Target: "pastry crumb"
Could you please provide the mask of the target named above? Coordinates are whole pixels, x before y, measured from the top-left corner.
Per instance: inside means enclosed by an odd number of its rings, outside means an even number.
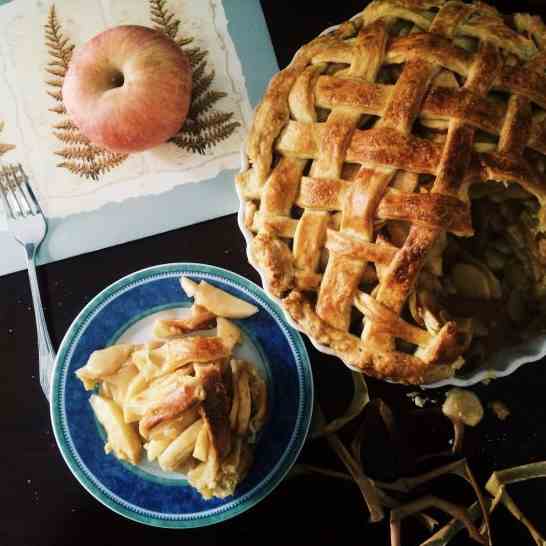
[[[502,421],[506,420],[511,414],[510,410],[505,403],[499,400],[496,400],[489,403],[489,407],[498,419]]]
[[[414,391],[406,394],[406,395],[417,407],[422,408],[428,404],[432,404],[436,403],[436,400],[430,398],[421,392]]]

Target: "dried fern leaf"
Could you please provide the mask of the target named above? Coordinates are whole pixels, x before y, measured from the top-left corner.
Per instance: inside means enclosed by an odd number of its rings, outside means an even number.
[[[54,76],[56,76],[63,79],[66,74],[66,70],[63,68],[64,69],[59,68],[45,68],[46,72]]]
[[[184,135],[178,136],[173,137],[168,141],[173,143],[180,148],[190,151],[190,152],[202,154],[206,153],[207,145],[206,140],[199,135],[194,136]]]
[[[210,74],[197,76],[194,71],[194,82],[192,92],[192,99],[194,102],[200,100],[204,93],[209,89],[211,85],[215,75],[214,70],[209,73]],[[205,64],[203,61],[200,66]]]
[[[47,91],[47,94],[54,99],[59,102],[62,102],[62,95],[60,91]]]
[[[201,50],[200,48],[194,48],[186,51],[187,56],[188,55],[192,68],[198,66],[205,58],[209,53],[205,50]]]
[[[180,23],[180,21],[179,20],[175,20],[171,23],[166,24],[166,31],[170,37],[174,40],[176,37]]]
[[[45,27],[46,35],[46,43],[49,48],[50,55],[59,61],[65,69],[67,69],[74,47],[74,45],[70,43],[69,39],[63,35],[60,25],[58,21],[54,3],[49,9],[48,20]]]
[[[209,141],[209,145],[215,145],[224,140],[228,139],[235,131],[240,126],[240,122],[233,122],[226,124],[219,127],[214,127],[206,132],[206,137]]]
[[[167,11],[166,6],[166,2],[163,0],[150,0],[150,6],[151,18],[157,29],[163,32],[173,40],[176,38],[180,22],[179,20],[175,18],[174,14]]]
[[[210,114],[196,119],[187,118],[181,130],[177,136],[184,134],[198,134],[211,129],[218,128],[230,121],[233,116],[233,112],[214,112]]]
[[[11,150],[15,148],[15,146],[11,144],[1,143],[0,144],[0,156],[4,155],[6,153]],[[0,133],[1,133],[4,127],[4,122],[0,121]]]
[[[66,146],[54,153],[65,160],[57,165],[79,176],[90,179],[97,180],[101,174],[105,173],[122,163],[128,155],[120,154],[115,154],[91,144],[88,138],[81,134],[78,128],[68,117],[53,125],[53,135]],[[49,88],[47,92],[58,104],[49,110],[63,116],[68,114],[62,100],[62,87],[74,47],[69,38],[64,35],[56,13],[55,6],[51,5],[49,12],[48,19],[45,29],[46,44],[51,58],[46,67],[46,73],[55,77],[55,79],[49,78],[45,82]],[[164,5],[164,0],[159,2],[160,6]]]
[[[180,37],[175,40],[175,42],[178,46],[182,47],[189,44],[193,42],[195,40],[191,37]]]
[[[94,180],[98,180],[99,176],[106,173],[121,164],[129,156],[126,154],[117,154],[109,153],[108,158],[97,161],[95,157],[93,161],[69,160],[61,162],[57,166],[64,168],[77,175]]]
[[[57,80],[49,79],[51,80],[46,80],[46,84],[53,87],[62,88],[63,82],[62,80]]]
[[[56,138],[62,142],[68,144],[74,144],[78,145],[85,144],[90,144],[90,140],[78,131],[70,130],[64,131],[54,131],[53,133]]]
[[[82,159],[93,160],[99,154],[103,151],[99,148],[89,145],[90,146],[85,146],[67,147],[55,152],[55,154],[66,159]]]
[[[61,77],[64,77],[66,73],[66,68],[64,67],[64,63],[60,62],[56,60],[51,60],[53,61],[49,61],[47,64],[48,67],[58,67],[62,73]]]
[[[189,134],[180,133],[171,139],[170,142],[172,142],[179,147],[195,153],[205,154],[208,149],[216,145],[220,142],[229,138],[240,124],[237,122],[233,122],[218,128],[194,134]]]
[[[109,171],[118,166],[130,156],[127,154],[111,153],[107,153],[106,157],[102,157],[96,162],[101,174],[105,173]]]
[[[53,57],[59,61],[63,63],[65,63],[65,57],[55,49],[54,50],[53,48],[48,50],[49,55]]]
[[[64,104],[60,104],[56,106],[48,109],[49,111],[62,115],[67,113],[66,109],[64,106]]]
[[[98,175],[96,167],[92,164],[83,163],[79,163],[75,161],[69,160],[71,161],[65,161],[57,164],[58,167],[65,168],[70,172],[74,174],[85,178],[89,178],[94,180],[98,180]]]
[[[62,50],[68,50],[72,51],[73,50],[75,46],[71,44],[70,45],[69,39],[65,37],[60,39],[59,44]]]
[[[4,155],[6,153],[11,150],[15,148],[15,146],[10,144],[8,144],[0,143],[0,156]]]
[[[192,102],[188,116],[189,118],[194,118],[203,114],[209,111],[219,100],[227,95],[226,93],[212,90],[205,92],[199,99]]]
[[[75,124],[69,119],[66,119],[53,125],[53,128],[63,130],[78,130]]]
[[[174,40],[188,56],[192,67],[192,100],[186,122],[177,135],[169,140],[177,146],[191,152],[203,154],[210,148],[232,135],[240,123],[232,121],[233,113],[217,112],[209,112],[220,99],[226,96],[226,93],[210,89],[215,76],[214,69],[207,73],[207,63],[205,59],[208,52],[198,47],[188,48],[184,47],[193,42],[193,37],[178,36],[181,21],[168,9],[166,0],[149,0],[150,17],[156,28]]]
[[[193,82],[192,92],[193,96],[195,93],[195,87],[196,87],[203,77],[205,70],[207,64],[206,61],[202,61],[197,67],[193,69],[192,74],[192,84]],[[211,72],[214,73],[214,71]]]

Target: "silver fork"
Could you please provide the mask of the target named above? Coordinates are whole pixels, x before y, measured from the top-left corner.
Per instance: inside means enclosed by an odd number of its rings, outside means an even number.
[[[0,166],[0,192],[4,205],[8,226],[15,238],[25,249],[30,284],[34,307],[37,331],[38,345],[40,383],[48,401],[50,397],[51,377],[55,359],[55,355],[48,331],[43,310],[36,273],[35,262],[37,251],[47,232],[47,224],[41,208],[28,182],[28,178],[21,165]]]

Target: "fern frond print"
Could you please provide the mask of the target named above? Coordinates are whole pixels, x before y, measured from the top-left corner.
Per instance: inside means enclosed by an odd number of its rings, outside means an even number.
[[[168,8],[166,0],[149,0],[150,12],[150,17],[156,29],[163,32],[177,43],[188,56],[192,67],[192,95],[190,108],[187,119],[181,129],[170,141],[180,148],[196,153],[204,154],[220,142],[230,137],[241,124],[232,120],[234,114],[213,110],[219,100],[225,97],[226,93],[211,89],[215,74],[213,70],[207,71],[207,51],[197,47],[185,47],[193,42],[193,37],[178,36],[180,21]]]
[[[89,141],[78,129],[68,116],[62,97],[62,87],[73,52],[74,46],[64,34],[58,19],[55,5],[51,5],[45,27],[45,42],[48,49],[50,60],[46,67],[47,77],[45,81],[48,95],[55,101],[55,105],[48,110],[62,116],[61,120],[53,125],[53,135],[65,146],[55,153],[65,160],[56,165],[66,169],[70,172],[86,179],[98,180],[100,176],[121,164],[129,156],[125,154],[116,154],[93,145]]]
[[[15,146],[13,145],[0,142],[0,157],[9,151],[15,148]],[[4,122],[0,121],[0,133],[1,133],[4,127]]]
[[[100,155],[94,153],[92,161],[81,156],[86,152],[82,152],[78,158],[78,151],[71,149],[66,149],[56,153],[59,155],[71,158],[58,164],[58,166],[66,169],[72,173],[87,179],[97,180],[102,175],[108,172],[122,163],[128,156],[127,154],[115,154],[110,152],[106,152],[102,150]]]

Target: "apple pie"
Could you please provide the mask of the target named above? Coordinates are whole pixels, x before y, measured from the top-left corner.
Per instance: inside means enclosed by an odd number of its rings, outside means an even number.
[[[244,224],[252,236],[249,257],[262,274],[268,292],[279,299],[299,328],[350,366],[374,377],[419,384],[447,377],[463,366],[475,366],[504,343],[519,340],[537,327],[546,304],[546,174],[546,29],[540,18],[524,14],[505,16],[485,3],[436,0],[374,0],[363,12],[301,48],[289,65],[272,79],[254,117],[247,145],[248,166],[237,178],[237,188],[244,207]]]

